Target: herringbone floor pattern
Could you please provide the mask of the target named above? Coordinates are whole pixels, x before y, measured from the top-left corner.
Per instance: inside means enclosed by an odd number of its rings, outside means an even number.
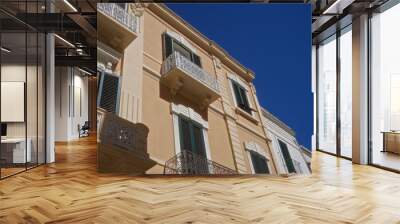
[[[294,177],[286,178],[266,176],[260,177],[211,178],[201,177],[180,178],[174,177],[137,177],[97,174],[96,169],[95,138],[57,146],[57,163],[40,167],[22,174],[0,181],[0,223],[209,223],[374,223],[400,223],[400,175],[371,167],[353,165],[348,161],[320,153],[315,153],[313,159],[313,175],[309,177]]]

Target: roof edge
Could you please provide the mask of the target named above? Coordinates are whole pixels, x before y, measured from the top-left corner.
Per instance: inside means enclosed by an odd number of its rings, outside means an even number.
[[[195,28],[169,8],[163,3],[148,3],[148,9],[157,15],[163,17],[171,22],[176,22],[170,25],[177,25],[176,29],[181,29],[180,31],[185,32],[191,36],[188,37],[194,38],[194,42],[205,49],[214,54],[229,67],[239,75],[243,77],[246,81],[252,81],[255,77],[255,73],[250,69],[241,64],[240,62],[228,53],[228,52],[215,42],[207,37]]]

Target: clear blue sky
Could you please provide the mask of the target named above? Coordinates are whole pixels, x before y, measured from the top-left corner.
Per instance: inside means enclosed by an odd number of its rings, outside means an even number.
[[[296,131],[298,141],[310,149],[313,123],[313,112],[311,86],[311,10],[310,5],[302,4],[251,4],[247,3],[241,4],[171,4],[166,5],[201,32],[221,46],[244,65],[256,73],[255,85],[260,104]]]

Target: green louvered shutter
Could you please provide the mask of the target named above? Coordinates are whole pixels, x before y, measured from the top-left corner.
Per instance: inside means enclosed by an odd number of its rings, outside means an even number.
[[[171,37],[168,34],[164,33],[163,36],[164,52],[164,54],[165,58],[166,58],[172,54],[173,50],[173,45],[172,41],[173,41]]]
[[[282,153],[284,157],[285,162],[289,173],[296,173],[296,171],[291,157],[288,149],[286,144],[284,143],[280,140],[278,140]]]

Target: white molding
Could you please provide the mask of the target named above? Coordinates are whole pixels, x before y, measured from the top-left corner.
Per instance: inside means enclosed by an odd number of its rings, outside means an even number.
[[[151,76],[148,77],[153,77],[157,80],[159,81],[161,79],[161,75],[159,73],[152,69],[148,66],[145,64],[143,64],[143,70],[150,74]]]
[[[255,174],[254,165],[253,166],[251,155],[249,151],[246,152],[246,153],[248,156],[249,163],[251,171],[251,174]]]
[[[207,159],[211,160],[211,155],[210,148],[208,140],[208,134],[207,130],[203,128],[202,130],[203,134],[204,142],[206,153]]]
[[[174,133],[173,131],[175,147],[175,154],[177,154],[181,152],[180,140],[179,131],[179,118],[177,114],[173,114],[172,117]]]
[[[229,81],[229,86],[231,91],[231,95],[233,99],[235,107],[239,107],[237,105],[237,103],[235,95],[233,88],[232,80],[230,78]]]
[[[250,91],[250,89],[247,83],[243,82],[241,79],[238,75],[234,74],[228,72],[227,75],[228,79],[230,79],[236,82],[242,86],[242,87],[246,89],[246,91]]]
[[[194,53],[196,54],[197,53],[195,48],[181,35],[177,33],[170,30],[167,30],[166,33],[182,44],[188,48]]]
[[[171,112],[178,115],[182,115],[189,119],[194,121],[201,125],[203,128],[208,129],[208,122],[202,118],[202,116],[191,108],[189,107],[187,107],[181,104],[177,104],[171,103]]]
[[[252,141],[248,141],[250,142],[245,142],[244,145],[245,145],[245,149],[248,151],[253,151],[258,153],[263,156],[267,159],[270,160],[270,159],[266,152],[261,146],[256,143]]]

